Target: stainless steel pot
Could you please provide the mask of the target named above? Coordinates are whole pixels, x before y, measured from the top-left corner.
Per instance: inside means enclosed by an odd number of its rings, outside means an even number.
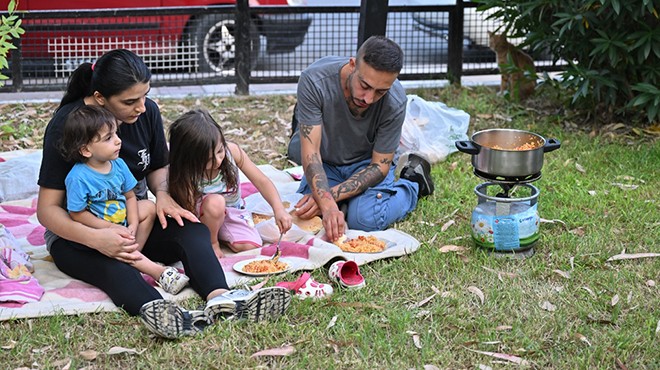
[[[474,133],[469,141],[456,141],[455,144],[458,150],[465,153],[472,154],[472,163],[475,169],[481,172],[494,177],[525,177],[539,173],[543,165],[543,154],[557,149],[561,146],[559,140],[553,138],[548,140],[537,134],[528,131],[509,129],[491,129]]]

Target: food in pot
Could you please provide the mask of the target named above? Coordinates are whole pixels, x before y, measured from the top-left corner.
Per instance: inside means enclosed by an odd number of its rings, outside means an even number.
[[[288,268],[288,264],[284,262],[279,261],[275,262],[272,260],[268,259],[266,260],[261,260],[253,261],[248,263],[243,267],[243,271],[247,273],[275,273],[283,271]]]
[[[510,147],[503,147],[500,145],[495,145],[491,146],[492,149],[501,150],[519,151],[532,150],[538,148],[542,146],[541,142],[537,140],[532,140],[512,148]]]
[[[373,236],[359,236],[356,238],[351,239],[347,239],[345,235],[342,235],[334,244],[338,246],[341,250],[345,252],[356,253],[375,253],[382,252],[386,246],[385,242]]]

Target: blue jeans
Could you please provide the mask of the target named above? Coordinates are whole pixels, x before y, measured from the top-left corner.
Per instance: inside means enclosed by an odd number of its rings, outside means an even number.
[[[368,231],[385,230],[393,223],[402,219],[409,213],[415,209],[418,198],[418,184],[404,179],[395,180],[395,166],[391,166],[390,170],[385,179],[356,197],[346,200],[348,207],[346,214],[347,225],[349,229]],[[372,161],[368,159],[354,164],[342,166],[334,166],[324,163],[323,165],[330,187],[334,186],[345,181],[355,173],[369,165]],[[297,193],[310,194],[311,190],[304,176]]]

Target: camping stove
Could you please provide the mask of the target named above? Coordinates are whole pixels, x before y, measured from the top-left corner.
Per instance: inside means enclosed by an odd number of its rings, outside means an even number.
[[[531,256],[534,252],[533,247],[539,239],[539,229],[540,219],[538,209],[538,203],[539,189],[529,183],[536,181],[542,177],[540,172],[532,175],[521,177],[513,177],[491,176],[474,169],[475,175],[487,181],[475,187],[474,191],[478,198],[477,205],[472,212],[471,223],[471,235],[477,245],[498,254],[508,254],[523,258]]]

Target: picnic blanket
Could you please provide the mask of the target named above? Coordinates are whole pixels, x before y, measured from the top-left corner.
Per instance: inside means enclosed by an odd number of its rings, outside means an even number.
[[[46,249],[43,234],[45,230],[38,222],[36,216],[36,180],[40,163],[33,159],[41,154],[33,151],[0,153],[0,173],[7,175],[0,178],[1,199],[0,206],[0,223],[11,233],[16,255],[30,256],[25,265],[33,270],[30,275],[32,286],[25,290],[31,292],[33,299],[2,300],[2,295],[10,296],[4,285],[0,285],[0,321],[8,319],[119,310],[104,292],[95,287],[70,277],[57,269]],[[318,269],[337,259],[353,260],[362,265],[376,260],[409,254],[419,249],[420,243],[410,235],[394,229],[369,233],[351,230],[346,233],[350,237],[366,234],[373,235],[388,242],[386,249],[381,253],[359,254],[342,252],[337,246],[324,240],[322,230],[316,235],[293,229],[286,234],[281,246],[282,260],[290,264],[290,270],[284,274],[272,276],[269,283],[295,280],[298,271]],[[227,252],[225,258],[220,259],[229,287],[239,287],[264,278],[245,275],[234,270],[233,266],[238,262],[272,255],[275,251],[274,240],[264,231],[265,245],[261,248],[239,253]],[[275,184],[283,199],[295,199],[300,169],[279,170],[269,165],[258,166]],[[247,207],[263,207],[263,201],[252,185],[242,175],[241,184]],[[164,297],[179,300],[195,296],[193,289],[187,288],[174,297],[157,287]],[[21,168],[20,179],[12,175],[15,168]],[[14,181],[14,186],[8,185],[6,181]],[[155,284],[151,278],[145,277],[147,281]]]

